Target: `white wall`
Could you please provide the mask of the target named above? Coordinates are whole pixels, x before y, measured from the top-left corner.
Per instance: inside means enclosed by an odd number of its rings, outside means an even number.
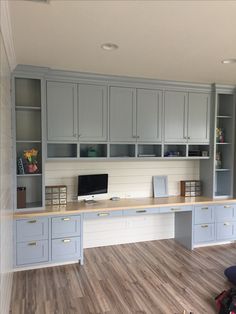
[[[12,256],[13,250],[12,246],[13,242],[12,233],[13,197],[12,164],[12,139],[11,110],[10,87],[10,76],[11,72],[1,32],[0,33],[0,100],[0,278],[1,282],[0,289],[0,313],[2,314],[9,313],[9,307],[11,294],[12,276]]]
[[[199,161],[182,161],[184,160],[172,161],[118,161],[96,162],[91,161],[87,162],[80,162],[76,161],[70,162],[46,162],[46,185],[66,184],[68,188],[68,201],[76,200],[77,192],[77,175],[84,174],[109,173],[109,197],[114,196],[118,196],[123,198],[130,197],[152,197],[152,176],[157,175],[168,175],[169,191],[170,195],[180,195],[180,180],[199,179]],[[139,217],[125,217],[109,219],[104,218],[103,221],[86,221],[84,225],[84,247],[92,247],[123,243],[169,238],[173,237],[174,229],[174,223],[173,214],[166,214],[164,215],[151,215]]]

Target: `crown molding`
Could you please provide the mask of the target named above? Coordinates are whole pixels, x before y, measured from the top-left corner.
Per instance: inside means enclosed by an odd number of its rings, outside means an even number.
[[[6,1],[0,1],[0,27],[3,39],[4,44],[6,51],[9,63],[11,70],[14,70],[16,66],[16,57],[14,47],[11,22],[9,6],[9,2],[8,0]]]

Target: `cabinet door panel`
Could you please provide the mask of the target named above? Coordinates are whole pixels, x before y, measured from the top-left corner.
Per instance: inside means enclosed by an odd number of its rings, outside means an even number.
[[[110,90],[110,141],[121,141],[132,142],[136,141],[136,108],[135,89],[131,88],[115,87],[111,87]]]
[[[107,140],[107,106],[106,87],[102,86],[90,85],[79,84],[78,90],[79,108],[79,136],[81,141],[98,141]]]
[[[210,102],[210,98],[209,94],[199,93],[189,93],[188,114],[188,142],[205,143],[209,143],[209,125],[210,121],[209,120]]]
[[[56,141],[60,140],[64,141],[67,140],[77,140],[77,85],[75,84],[60,82],[48,82],[47,85],[47,130],[48,140],[52,140]]]
[[[187,132],[186,118],[187,110],[186,104],[187,94],[183,92],[168,91],[165,92],[164,111],[164,130],[165,142],[179,143],[186,142]]]
[[[195,244],[199,243],[210,242],[215,240],[215,234],[214,230],[215,224],[203,224],[201,225],[195,225],[194,228],[194,242]]]
[[[220,223],[217,223],[216,226],[216,239],[220,241],[220,240],[224,241],[223,240],[235,238],[235,229],[236,223],[234,222],[224,222]]]
[[[140,141],[161,142],[161,92],[154,90],[137,89],[137,132],[138,140]]]

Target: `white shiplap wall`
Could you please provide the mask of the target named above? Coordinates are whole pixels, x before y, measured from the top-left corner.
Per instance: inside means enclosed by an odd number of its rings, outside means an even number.
[[[124,198],[133,197],[152,197],[152,176],[157,175],[168,175],[169,195],[179,195],[180,191],[179,180],[199,179],[199,161],[191,161],[181,160],[173,161],[170,160],[166,161],[110,161],[96,162],[92,161],[86,162],[82,161],[64,162],[46,162],[46,185],[52,185],[65,184],[68,188],[68,200],[71,201],[77,199],[77,176],[83,174],[90,174],[109,173],[109,193],[108,197],[117,196]],[[166,214],[162,215],[150,215],[139,217],[125,217],[99,220],[87,221],[84,224],[84,247],[95,247],[108,245],[160,239],[167,238],[172,238],[174,233],[174,219],[173,214]]]
[[[12,270],[13,238],[12,233],[13,209],[13,191],[12,168],[12,135],[11,112],[10,81],[11,72],[1,32],[0,33],[0,314],[9,314],[9,309],[11,293],[12,277]]]

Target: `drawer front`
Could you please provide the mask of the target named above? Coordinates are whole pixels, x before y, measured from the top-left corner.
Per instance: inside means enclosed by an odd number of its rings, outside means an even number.
[[[67,216],[53,217],[52,220],[52,238],[68,237],[75,236],[80,236],[81,232],[81,217],[80,215],[76,215],[74,216]]]
[[[223,205],[215,206],[215,217],[217,222],[222,222],[235,219],[234,218],[234,205],[230,204],[228,205]]]
[[[23,242],[37,240],[43,240],[48,239],[48,228],[49,222],[48,218],[42,217],[44,218],[40,218],[24,219],[16,220],[16,241],[19,242]]]
[[[149,214],[156,214],[160,212],[160,208],[147,208],[143,209],[136,209],[124,210],[123,212],[124,216],[139,216]]]
[[[49,254],[48,253],[49,249],[48,240],[44,240],[40,241],[22,242],[16,244],[16,264],[17,266],[22,265],[33,264],[37,263],[46,262],[48,261]]]
[[[71,237],[73,238],[68,238],[56,239],[52,240],[52,260],[54,261],[58,261],[76,259],[81,257],[81,248],[80,237]]]
[[[213,223],[214,221],[214,207],[212,206],[205,205],[201,206],[195,206],[194,209],[194,224],[200,224],[209,223]]]
[[[201,243],[214,241],[215,237],[214,226],[216,225],[212,224],[203,224],[199,225],[195,225],[194,228],[194,243]]]
[[[177,212],[192,211],[192,206],[167,206],[169,207],[164,207],[160,208],[160,213],[172,213]]]
[[[236,223],[232,222],[221,222],[216,224],[216,239],[218,240],[222,240],[231,239],[235,237],[235,231]]]
[[[99,219],[113,217],[121,217],[123,214],[122,210],[117,210],[119,211],[104,211],[94,212],[84,213],[84,219]]]

